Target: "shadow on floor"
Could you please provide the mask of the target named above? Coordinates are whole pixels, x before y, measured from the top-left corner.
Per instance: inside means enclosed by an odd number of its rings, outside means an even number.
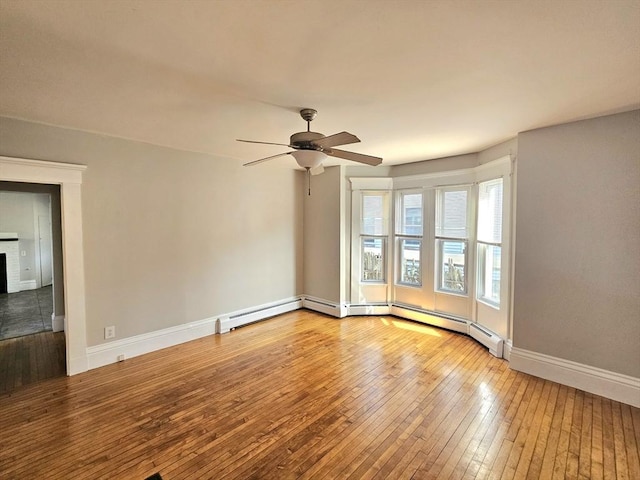
[[[0,294],[0,340],[8,339],[43,332],[52,331],[52,321],[51,317],[53,310],[52,285],[38,289],[8,294]]]

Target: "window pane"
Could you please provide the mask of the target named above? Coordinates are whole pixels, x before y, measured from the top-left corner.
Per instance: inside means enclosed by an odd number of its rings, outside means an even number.
[[[421,267],[420,263],[421,253],[421,240],[413,239],[401,239],[399,243],[400,255],[400,278],[399,283],[420,286],[421,284]]]
[[[362,256],[362,282],[384,282],[385,280],[384,254],[385,248],[385,239],[381,238],[363,237],[361,246]]]
[[[439,256],[439,290],[449,292],[463,294],[467,292],[466,279],[466,241],[459,241],[437,240],[437,245]]]
[[[361,233],[368,235],[382,235],[386,234],[385,213],[385,198],[386,194],[380,194],[362,193],[362,224]]]
[[[467,238],[467,209],[468,191],[465,189],[452,191],[444,190],[439,190],[437,194],[437,200],[438,204],[436,220],[436,236],[455,238]]]
[[[479,183],[478,228],[478,240],[490,243],[501,243],[502,231],[502,211],[503,189],[503,182],[501,178],[495,180]]]
[[[478,285],[478,299],[492,304],[498,306],[500,305],[501,258],[501,247],[490,245],[480,244],[478,247],[479,252]]]
[[[408,235],[417,235],[421,236],[423,233],[422,193],[400,193],[400,201],[399,224],[397,228],[397,233]]]

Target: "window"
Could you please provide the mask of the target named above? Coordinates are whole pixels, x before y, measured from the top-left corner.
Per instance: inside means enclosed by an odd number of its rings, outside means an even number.
[[[396,237],[398,256],[398,267],[397,280],[399,284],[410,286],[422,286],[422,271],[421,262],[423,227],[423,196],[421,192],[407,191],[398,193],[397,199],[396,230]]]
[[[467,262],[468,230],[468,207],[469,187],[453,187],[452,188],[440,189],[436,190],[436,233],[435,237],[436,251],[436,280],[437,290],[441,292],[467,295]]]
[[[384,283],[386,280],[386,246],[388,230],[386,210],[386,205],[388,205],[386,193],[370,192],[363,192],[361,197],[362,201],[361,208],[362,215],[361,216],[360,242],[361,256],[361,282]]]
[[[362,255],[362,282],[385,282],[385,267],[385,239],[373,237],[362,237],[362,243],[361,247]]]
[[[501,178],[480,183],[478,194],[478,259],[477,282],[477,299],[497,307],[500,306],[501,271],[502,238],[503,180]]]

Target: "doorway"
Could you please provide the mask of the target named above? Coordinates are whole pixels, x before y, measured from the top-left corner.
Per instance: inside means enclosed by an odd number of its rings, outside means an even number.
[[[55,185],[0,182],[0,250],[4,252],[5,262],[0,275],[8,278],[6,291],[0,293],[0,355],[3,367],[0,377],[0,391],[9,391],[18,386],[65,374],[65,336],[55,319],[63,314],[64,295],[62,282],[56,282],[56,270],[61,269],[62,259],[60,212],[60,187]]]

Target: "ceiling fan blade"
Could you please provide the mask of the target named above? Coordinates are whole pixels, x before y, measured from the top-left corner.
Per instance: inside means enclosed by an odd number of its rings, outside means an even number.
[[[339,133],[322,138],[318,140],[314,140],[312,143],[319,146],[323,148],[328,148],[341,145],[356,143],[360,142],[360,139],[354,135],[344,131]]]
[[[237,139],[237,141],[248,143],[263,144],[275,145],[280,146],[284,146],[293,148],[291,145],[278,143],[269,142],[257,141],[245,140],[241,139]]]
[[[260,159],[244,164],[243,166],[252,166],[263,162],[268,160],[282,156],[289,155],[294,152],[284,152],[286,153],[282,153],[275,155],[271,156]]]
[[[324,150],[327,155],[348,160],[365,164],[373,166],[377,166],[382,162],[382,158],[351,152],[346,151],[337,149]]]

